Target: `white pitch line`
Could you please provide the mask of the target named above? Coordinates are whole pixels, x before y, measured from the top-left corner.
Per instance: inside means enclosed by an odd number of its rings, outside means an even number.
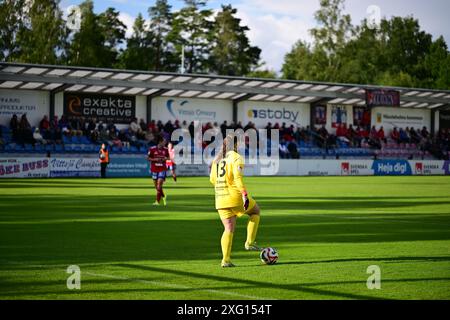
[[[154,281],[139,279],[135,279],[121,276],[117,276],[108,274],[96,273],[82,271],[82,274],[84,274],[96,277],[108,278],[113,279],[145,284],[169,288],[189,290],[194,290],[203,291],[215,294],[221,295],[232,296],[254,300],[278,300],[273,298],[267,298],[256,296],[251,295],[247,295],[229,291],[225,291],[210,289],[198,289],[184,285],[174,284],[164,282]],[[66,265],[35,265],[27,264],[19,262],[9,261],[8,264],[12,264],[21,265],[29,267],[53,269],[60,270],[59,266],[66,268]],[[109,266],[115,266],[110,264],[109,264]]]

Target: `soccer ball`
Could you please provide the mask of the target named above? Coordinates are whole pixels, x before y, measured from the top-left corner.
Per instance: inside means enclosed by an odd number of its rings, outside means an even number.
[[[266,264],[268,265],[272,265],[276,263],[278,259],[278,253],[274,248],[268,247],[270,248],[265,248],[261,251],[260,256],[261,261]]]
[[[107,157],[103,154],[101,154],[100,157],[100,159],[104,159]]]

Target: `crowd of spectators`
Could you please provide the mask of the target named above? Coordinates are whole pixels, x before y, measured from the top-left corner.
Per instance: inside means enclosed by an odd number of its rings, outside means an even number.
[[[394,128],[388,135],[382,126],[378,129],[374,126],[365,128],[358,126],[355,128],[351,125],[342,124],[338,125],[335,132],[331,134],[324,125],[320,128],[298,128],[294,131],[293,127],[286,129],[284,125],[280,128],[281,139],[280,154],[285,158],[298,158],[297,148],[293,145],[301,146],[304,144],[315,147],[318,147],[326,150],[345,147],[354,148],[368,148],[380,150],[390,142],[394,143],[399,147],[403,145],[413,146],[423,152],[428,152],[438,159],[447,159],[450,148],[450,129],[442,129],[435,135],[431,134],[425,126],[421,129],[409,128]]]
[[[129,125],[121,126],[119,130],[114,123],[105,123],[92,119],[88,121],[81,117],[68,120],[64,116],[49,118],[45,115],[34,129],[30,124],[26,115],[22,115],[19,119],[15,114],[10,121],[10,127],[14,142],[21,144],[63,144],[67,137],[85,137],[93,144],[106,144],[111,147],[126,148],[133,146],[137,148],[148,147],[154,144],[156,135],[162,135],[168,142],[176,129],[182,129],[189,133],[192,138],[196,139],[196,134],[203,133],[210,129],[215,130],[225,136],[228,129],[238,130],[257,129],[254,123],[250,122],[244,127],[241,122],[233,123],[223,122],[220,126],[217,122],[202,124],[201,130],[196,130],[194,122],[169,121],[165,123],[153,120],[148,123],[141,119],[134,118]],[[300,159],[302,148],[320,148],[326,151],[342,147],[382,149],[389,141],[398,144],[413,144],[422,151],[428,151],[437,158],[444,159],[450,150],[450,130],[442,129],[435,135],[431,134],[425,126],[421,129],[409,128],[394,128],[390,133],[386,133],[383,127],[362,127],[343,124],[338,126],[334,132],[329,132],[325,126],[318,128],[308,126],[302,127],[287,126],[286,123],[279,124],[268,123],[266,127],[269,141],[271,136],[271,130],[278,129],[280,138],[279,151],[282,158]],[[203,148],[208,145],[203,141]]]

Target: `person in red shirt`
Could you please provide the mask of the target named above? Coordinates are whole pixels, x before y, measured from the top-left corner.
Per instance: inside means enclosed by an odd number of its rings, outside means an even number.
[[[398,128],[394,128],[392,132],[391,133],[391,139],[398,143],[399,145],[400,141],[400,135],[398,130],[396,129]]]
[[[387,142],[387,140],[385,136],[384,128],[382,126],[379,130],[377,136],[378,134],[378,139],[380,139],[380,140],[385,142],[386,144]]]
[[[342,137],[343,135],[342,124],[338,124],[337,127],[336,132],[336,136],[338,137]]]
[[[41,121],[40,120],[40,124],[39,127],[41,132],[42,132],[46,131],[50,129],[50,123],[47,116],[45,115]]]
[[[164,206],[167,206],[166,196],[163,190],[163,185],[165,181],[167,169],[166,165],[166,161],[171,159],[170,158],[168,150],[165,146],[165,140],[161,135],[157,135],[157,146],[151,147],[148,153],[148,159],[151,163],[151,171],[152,177],[157,194],[156,200],[153,206],[159,206],[162,198]]]

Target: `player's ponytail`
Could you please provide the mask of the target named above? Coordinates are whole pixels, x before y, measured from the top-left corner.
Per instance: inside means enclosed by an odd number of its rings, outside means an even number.
[[[233,151],[237,152],[237,136],[233,133],[229,133],[224,139],[221,148],[216,157],[214,160],[216,163],[219,162],[226,157],[226,155],[229,151]]]

